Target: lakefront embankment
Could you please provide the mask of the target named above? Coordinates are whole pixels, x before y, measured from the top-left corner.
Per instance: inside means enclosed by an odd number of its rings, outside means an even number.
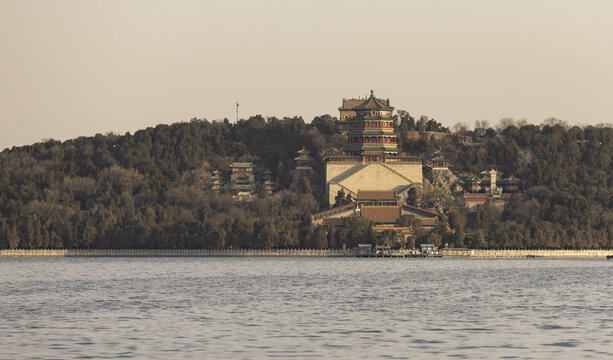
[[[0,257],[130,257],[349,257],[364,256],[355,250],[302,249],[259,250],[239,249],[214,250],[192,249],[97,249],[93,250],[73,249],[37,249],[35,250],[0,250]],[[448,250],[444,249],[437,253],[435,257],[452,258],[605,258],[613,255],[613,250],[482,250],[462,249]],[[414,257],[434,257],[433,254],[418,254],[411,250],[393,250],[379,257],[409,258]],[[376,258],[376,254],[371,254]]]

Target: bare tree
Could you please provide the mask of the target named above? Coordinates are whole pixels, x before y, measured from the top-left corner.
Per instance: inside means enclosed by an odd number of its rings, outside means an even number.
[[[481,119],[483,120],[475,120],[474,125],[474,132],[475,136],[480,137],[481,137],[485,135],[485,131],[489,128],[489,121],[485,119]]]
[[[526,118],[523,118],[516,121],[516,126],[519,128],[523,126],[529,125],[528,124],[528,122]]]
[[[485,129],[489,128],[489,121],[485,119],[481,119],[483,120],[475,120],[474,124],[474,128],[477,129],[481,129],[485,130]]]
[[[559,125],[566,129],[570,126],[568,124],[565,120],[554,118],[556,117],[552,117],[545,119],[541,124],[541,126],[552,126]]]
[[[595,127],[600,128],[613,128],[613,123],[599,123],[595,125]]]
[[[464,122],[456,122],[452,127],[452,129],[453,133],[462,135],[468,132],[468,124]]]
[[[516,126],[516,121],[512,118],[502,118],[498,123],[496,126],[496,130],[499,132],[501,132],[510,126]]]

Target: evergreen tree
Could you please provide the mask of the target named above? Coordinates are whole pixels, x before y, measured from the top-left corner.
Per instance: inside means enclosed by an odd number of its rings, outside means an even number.
[[[312,247],[318,249],[324,249],[328,248],[328,239],[327,235],[326,230],[323,226],[318,226],[315,231],[314,230],[313,237],[311,243],[312,243]]]
[[[483,249],[488,247],[487,243],[484,236],[483,232],[479,230],[475,235],[472,244],[472,248],[479,249]]]
[[[466,236],[465,235],[463,225],[460,224],[457,228],[453,238],[453,241],[455,245],[455,247],[459,248],[463,248],[466,246],[465,241]]]

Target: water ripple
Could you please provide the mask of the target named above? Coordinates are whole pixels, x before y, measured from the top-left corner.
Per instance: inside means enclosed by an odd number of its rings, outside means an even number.
[[[613,286],[609,280],[613,263],[599,260],[511,259],[507,260],[411,259],[392,261],[383,259],[235,258],[105,258],[13,259],[1,258],[0,263],[0,329],[1,359],[128,358],[166,359],[179,357],[188,359],[269,358],[377,358],[396,359],[419,358],[610,358],[613,338],[613,307],[609,299]]]

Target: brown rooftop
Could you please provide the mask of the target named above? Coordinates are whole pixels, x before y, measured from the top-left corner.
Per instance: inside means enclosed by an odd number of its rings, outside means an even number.
[[[358,190],[357,200],[360,201],[374,200],[383,201],[387,200],[391,201],[395,201],[399,199],[397,195],[395,190]]]
[[[339,227],[344,226],[344,218],[326,218],[324,219],[323,220],[323,224],[328,224]]]
[[[361,216],[365,217],[371,220],[375,223],[395,223],[397,219],[401,216],[401,206],[361,206]]]

